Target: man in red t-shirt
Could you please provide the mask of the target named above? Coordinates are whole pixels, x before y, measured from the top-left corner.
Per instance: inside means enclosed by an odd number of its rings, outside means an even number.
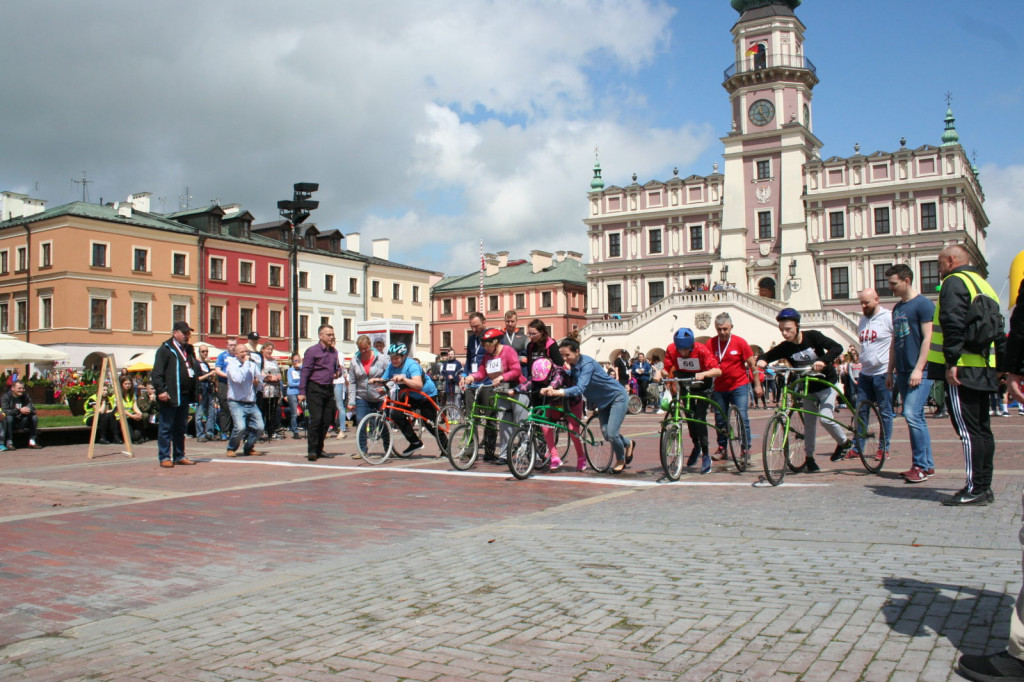
[[[697,381],[705,381],[703,388],[694,383],[689,389],[691,393],[700,393],[706,396],[710,395],[711,383],[706,381],[721,376],[722,371],[717,360],[704,345],[695,343],[693,332],[688,328],[681,328],[676,332],[672,343],[666,352],[664,370],[668,375],[676,377],[691,377]],[[706,423],[708,403],[702,400],[696,400],[691,403],[692,418],[703,423],[687,422],[688,431],[694,447],[687,462],[687,467],[694,466],[699,456],[701,459],[701,474],[711,473],[711,458],[709,452],[707,427]],[[677,393],[677,384],[668,383],[670,390],[675,397]]]
[[[723,461],[726,457],[726,451],[728,427],[725,421],[730,404],[736,406],[739,411],[745,428],[746,436],[742,449],[745,457],[749,457],[751,441],[748,413],[751,377],[755,396],[763,396],[763,391],[756,364],[756,359],[748,343],[742,338],[732,333],[733,324],[729,313],[720,313],[715,320],[716,336],[707,342],[707,347],[718,361],[723,375],[715,380],[713,397],[721,410],[716,412],[717,441],[718,447],[714,459]]]

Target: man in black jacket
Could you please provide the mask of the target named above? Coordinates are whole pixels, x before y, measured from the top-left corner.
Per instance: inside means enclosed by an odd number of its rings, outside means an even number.
[[[157,349],[151,378],[159,402],[158,417],[158,454],[160,467],[171,468],[176,464],[191,465],[196,463],[186,458],[184,445],[190,404],[195,400],[198,363],[195,357],[193,347],[188,341],[192,330],[186,322],[178,321],[173,324],[172,337]]]
[[[0,406],[5,414],[6,450],[14,450],[13,437],[14,431],[19,428],[27,429],[29,437],[28,447],[34,449],[40,448],[36,441],[37,436],[38,424],[35,408],[31,398],[27,392],[23,382],[15,381],[11,388],[0,400]]]
[[[970,680],[1024,680],[1024,586],[1021,587],[1012,615],[1007,650],[989,655],[964,655],[959,658],[958,673]],[[1010,319],[1010,329],[1007,341],[1007,348],[1000,369],[1008,372],[1007,381],[1010,396],[1024,406],[1024,394],[1020,385],[1024,380],[1024,279],[1019,284],[1016,304]],[[1024,528],[1019,535],[1024,551]]]

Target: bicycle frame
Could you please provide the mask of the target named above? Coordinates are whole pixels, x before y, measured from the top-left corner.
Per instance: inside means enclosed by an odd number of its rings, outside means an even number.
[[[439,414],[441,407],[432,398],[421,391],[409,388],[405,388],[398,391],[399,398],[391,398],[390,395],[385,395],[379,410],[388,420],[393,422],[392,411],[401,413],[430,425],[434,427],[434,422],[421,415],[413,406],[408,396],[412,394],[416,394],[426,399],[435,409]],[[449,429],[446,423],[443,427],[439,425],[446,434]],[[404,401],[400,399],[402,395],[406,396]]]
[[[531,423],[568,433],[570,438],[580,438],[589,445],[595,445],[596,441],[592,438],[586,438],[585,422],[580,419],[566,407],[563,402],[563,406],[553,405],[542,405],[531,407],[527,416],[523,423]],[[554,411],[558,416],[553,419],[548,416],[549,411]],[[578,431],[571,430],[573,425],[578,426]]]
[[[784,375],[796,375],[792,377],[786,377],[775,413],[785,413],[787,417],[787,433],[793,431],[802,436],[800,432],[790,428],[788,422],[794,413],[802,415],[812,415],[824,421],[825,417],[816,411],[804,409],[802,405],[804,399],[812,398],[815,391],[829,388],[836,391],[839,398],[844,406],[852,412],[857,418],[857,428],[864,425],[854,406],[837,385],[827,381],[822,375],[811,372],[810,368],[784,368],[777,368],[776,372]],[[848,426],[833,418],[828,420],[853,433],[858,432],[852,425]],[[819,387],[814,390],[813,386]]]
[[[475,427],[487,422],[517,426],[518,422],[507,421],[488,413],[491,409],[497,414],[502,411],[498,404],[499,399],[518,406],[526,410],[530,409],[528,404],[515,399],[513,396],[495,391],[491,405],[486,407],[480,406],[474,395],[474,400],[466,417],[467,421]],[[469,389],[478,389],[488,387],[483,384],[474,384],[466,387]]]
[[[718,403],[712,398],[690,392],[691,385],[695,383],[706,383],[696,381],[692,378],[672,378],[663,380],[667,383],[673,383],[678,384],[680,394],[685,387],[687,393],[674,396],[665,417],[662,422],[661,430],[664,431],[665,424],[674,423],[691,423],[707,426],[715,430],[715,432],[728,438],[730,434],[728,429],[727,416]],[[725,426],[724,430],[709,422],[692,417],[693,411],[691,405],[692,400],[708,403],[715,410],[714,414],[718,415]]]

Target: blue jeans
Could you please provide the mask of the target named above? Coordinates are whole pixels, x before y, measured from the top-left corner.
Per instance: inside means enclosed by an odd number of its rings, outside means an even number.
[[[237,450],[242,441],[243,433],[246,437],[242,453],[247,453],[252,451],[264,428],[264,421],[256,402],[246,403],[228,399],[228,405],[231,413],[233,424],[233,430],[227,445],[227,450],[232,451]]]
[[[604,436],[610,442],[617,461],[621,462],[625,460],[625,450],[629,444],[629,440],[620,435],[619,431],[627,413],[628,395],[624,390],[616,396],[611,403],[598,409],[598,416]]]
[[[345,394],[346,396],[346,388],[345,384],[334,384],[334,389],[335,401],[338,407],[337,416],[334,421],[334,426],[342,432],[346,431],[346,421],[345,417],[346,409]]]
[[[298,394],[291,394],[286,396],[290,421],[289,428],[293,434],[298,434],[298,426],[297,422],[298,418]]]
[[[868,375],[861,373],[857,385],[857,399],[875,402],[878,406],[881,413],[883,429],[885,435],[884,450],[888,453],[891,441],[893,419],[892,394],[886,386],[886,375]],[[867,410],[863,409],[857,417],[864,420],[867,416]]]
[[[185,457],[185,436],[189,414],[189,405],[178,406],[172,405],[167,402],[160,402],[158,409],[158,457],[161,462],[172,459],[173,450],[173,461],[179,461]]]
[[[724,449],[727,445],[728,425],[725,421],[728,416],[728,405],[735,405],[739,411],[745,428],[746,436],[742,448],[743,452],[749,452],[751,445],[751,437],[748,412],[751,384],[746,384],[730,391],[713,392],[713,398],[720,408],[720,412],[716,411],[715,425],[718,430],[717,441],[719,447]]]
[[[214,395],[212,388],[201,388],[199,392],[199,397],[196,407],[195,416],[196,432],[197,438],[210,437],[214,436],[214,429],[211,420],[212,404]]]
[[[934,463],[930,439],[930,434],[924,414],[924,408],[929,396],[933,382],[928,379],[922,379],[921,383],[915,387],[909,386],[910,374],[897,373],[895,378],[898,390],[903,398],[903,413],[908,427],[912,452],[912,464],[924,470],[934,469]]]

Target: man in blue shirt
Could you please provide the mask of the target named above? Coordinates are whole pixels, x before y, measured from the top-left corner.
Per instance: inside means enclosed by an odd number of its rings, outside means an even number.
[[[417,391],[433,399],[437,397],[437,389],[433,381],[423,371],[421,366],[414,360],[407,357],[407,346],[402,343],[395,343],[388,350],[390,363],[381,378],[369,379],[368,383],[379,383],[394,382],[398,390],[409,389],[399,400],[405,400],[406,395],[411,406],[419,411],[427,421],[423,424],[434,436],[438,437],[433,425],[437,418],[437,411],[433,403],[422,396]],[[423,448],[423,444],[414,431],[408,417],[402,411],[393,410],[391,418],[410,444],[400,455],[406,457]]]
[[[621,473],[632,458],[635,442],[622,437],[619,432],[627,411],[628,395],[624,387],[617,381],[609,376],[594,359],[581,354],[578,341],[567,337],[558,344],[563,360],[571,366],[570,379],[571,386],[559,389],[546,387],[541,390],[541,395],[561,397],[577,397],[582,395],[591,406],[596,406],[600,423],[605,436],[610,443],[617,462],[611,472],[616,474]]]
[[[642,401],[642,411],[646,412],[648,402],[647,395],[648,387],[650,383],[652,375],[652,368],[649,362],[647,362],[643,353],[639,353],[631,366],[631,373],[633,377],[637,382],[638,394]]]
[[[261,387],[260,371],[250,357],[250,350],[244,345],[236,345],[236,356],[227,360],[225,364],[227,391],[227,408],[231,411],[234,428],[227,444],[226,456],[235,457],[244,435],[245,440],[242,454],[246,456],[264,454],[253,449],[264,428],[264,421],[256,400],[257,392]]]
[[[219,408],[218,423],[221,435],[221,440],[227,440],[233,430],[232,417],[228,406],[228,390],[226,368],[226,364],[229,358],[234,358],[237,339],[230,338],[225,341],[226,349],[219,354],[215,363],[215,373],[217,377],[217,389]]]

